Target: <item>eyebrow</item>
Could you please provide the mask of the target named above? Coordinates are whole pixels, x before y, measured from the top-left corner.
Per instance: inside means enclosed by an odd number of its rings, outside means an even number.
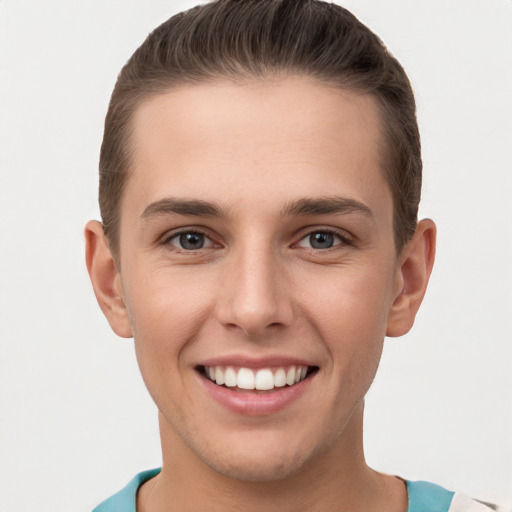
[[[201,200],[183,199],[168,197],[152,203],[146,207],[141,216],[142,220],[152,217],[170,214],[175,214],[191,216],[211,217],[218,218],[226,217],[228,212],[216,204]]]
[[[360,213],[368,217],[374,218],[372,210],[362,202],[353,199],[340,197],[307,198],[303,198],[286,204],[281,213],[282,216],[301,216],[314,215],[337,214],[341,214]]]
[[[281,211],[281,216],[300,216],[334,214],[338,214],[361,213],[366,216],[370,217],[374,216],[372,210],[362,202],[353,199],[340,197],[325,197],[323,198],[302,198],[298,200],[287,203]],[[181,199],[169,197],[154,202],[147,206],[143,212],[140,218],[145,219],[157,216],[172,214],[218,218],[224,218],[228,216],[228,210],[223,208],[216,204],[207,201],[191,199]]]

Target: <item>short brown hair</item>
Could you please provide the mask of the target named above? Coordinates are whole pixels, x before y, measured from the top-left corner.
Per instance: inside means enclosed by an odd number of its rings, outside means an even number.
[[[372,95],[376,98],[381,112],[385,145],[382,163],[393,198],[395,243],[398,252],[415,233],[421,189],[422,160],[414,97],[408,78],[399,62],[389,53],[379,38],[347,10],[337,5],[316,0],[218,0],[175,15],[154,30],[128,61],[120,73],[109,104],[101,150],[99,200],[104,229],[114,256],[118,256],[120,204],[129,173],[131,158],[130,138],[132,117],[138,105],[152,95],[164,92],[176,85],[191,84],[218,78],[241,80],[289,75],[302,75],[314,78],[328,85]]]

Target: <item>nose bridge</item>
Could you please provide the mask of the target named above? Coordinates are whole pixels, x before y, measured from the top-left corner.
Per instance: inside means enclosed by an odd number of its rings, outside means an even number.
[[[290,320],[291,308],[286,292],[286,278],[278,252],[272,247],[272,243],[268,240],[263,240],[262,237],[255,236],[248,239],[234,247],[227,263],[221,285],[224,289],[220,306],[221,320],[224,324],[238,327],[247,334],[252,336],[262,334],[268,327],[288,324]]]

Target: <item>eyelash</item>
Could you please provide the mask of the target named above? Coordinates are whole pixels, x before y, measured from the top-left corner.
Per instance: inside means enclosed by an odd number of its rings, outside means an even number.
[[[336,243],[331,247],[321,249],[312,247],[304,247],[306,250],[324,252],[339,246],[354,246],[355,242],[352,236],[345,231],[331,228],[321,228],[309,230],[300,235],[300,239],[291,246],[296,248],[303,241],[315,234],[323,234],[332,235],[339,239],[339,243]],[[208,234],[201,230],[197,229],[183,229],[177,232],[174,232],[163,238],[160,244],[164,246],[174,246],[179,252],[190,253],[197,252],[203,249],[208,249],[211,247],[201,247],[198,249],[188,249],[171,244],[172,240],[184,235],[198,235],[202,236],[212,244],[217,247],[221,247],[221,245],[216,243]]]
[[[355,242],[352,236],[349,235],[346,231],[332,228],[319,228],[317,229],[309,230],[302,236],[298,242],[293,245],[297,246],[303,241],[315,234],[323,234],[332,235],[339,239],[339,243],[334,243],[332,247],[320,249],[312,247],[305,247],[305,249],[316,251],[324,252],[330,250],[330,249],[334,250],[339,246],[354,246]]]
[[[205,240],[209,240],[213,245],[219,245],[214,242],[213,239],[204,232],[198,229],[184,229],[177,232],[174,232],[167,236],[162,240],[161,245],[167,246],[172,245],[171,241],[180,237],[184,235],[197,235],[204,236]],[[187,249],[182,247],[174,246],[178,251],[188,253],[197,252],[204,248],[202,247],[194,250],[192,249]]]

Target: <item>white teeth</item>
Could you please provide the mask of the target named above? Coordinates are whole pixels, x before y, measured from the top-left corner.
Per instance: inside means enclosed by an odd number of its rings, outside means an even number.
[[[255,389],[255,376],[252,370],[245,368],[240,368],[237,375],[238,381],[237,383],[239,388],[248,390]]]
[[[247,390],[260,390],[264,391],[271,390],[275,387],[291,386],[305,379],[308,368],[307,366],[292,366],[287,368],[281,367],[274,370],[267,368],[263,368],[256,370],[242,367],[237,370],[230,366],[226,367],[220,366],[213,366],[209,367],[205,367],[205,375],[218,385],[224,385],[228,387],[236,387]]]
[[[295,383],[295,367],[293,366],[289,368],[289,369],[286,376],[286,383],[291,386],[292,385]]]
[[[218,385],[220,385],[224,384],[225,381],[224,376],[224,372],[220,369],[222,368],[217,367],[215,370],[215,380]]]
[[[270,369],[262,369],[257,371],[255,381],[255,388],[259,390],[269,390],[274,388],[274,377]]]
[[[231,367],[227,367],[224,373],[225,386],[230,387],[236,387],[237,385],[237,374],[233,368]]]
[[[276,372],[274,376],[274,386],[277,387],[282,387],[286,385],[286,376],[285,372],[283,368],[279,368]]]

